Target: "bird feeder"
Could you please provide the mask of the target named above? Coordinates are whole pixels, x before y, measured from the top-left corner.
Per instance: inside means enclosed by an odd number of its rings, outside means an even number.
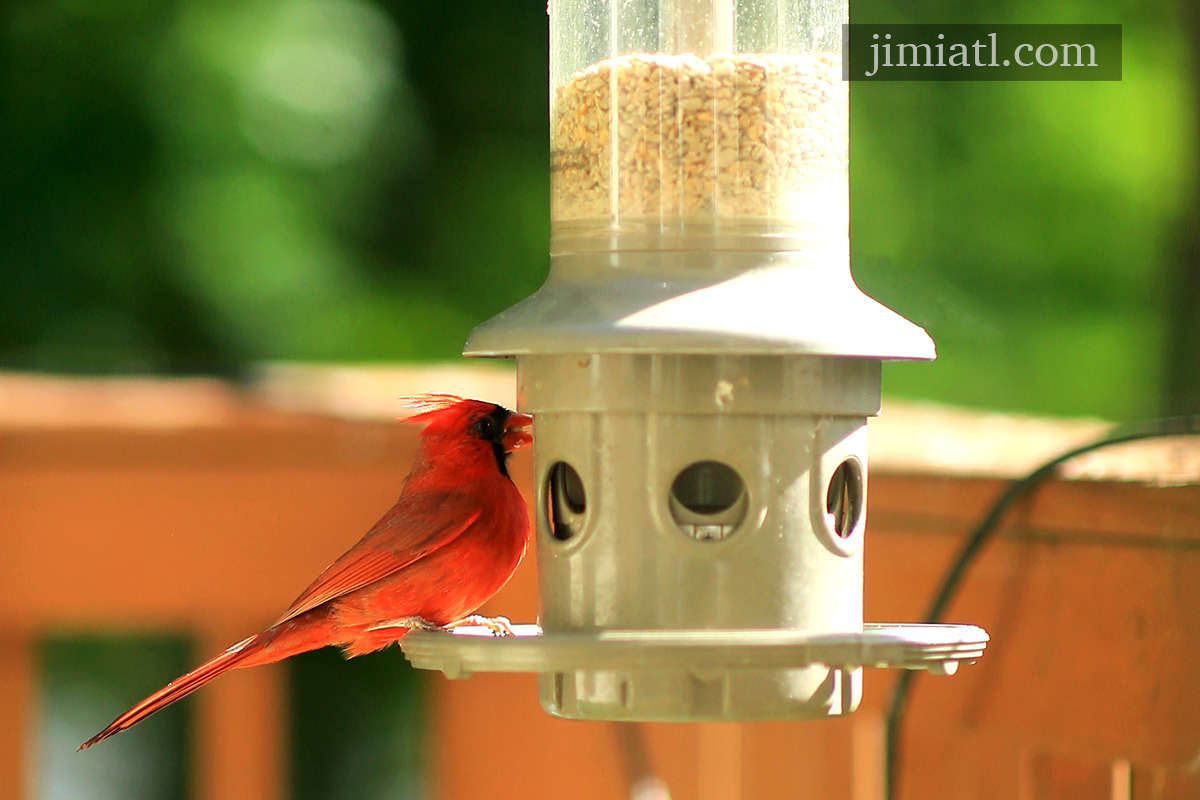
[[[862,666],[920,667],[945,674],[983,654],[988,634],[975,626],[863,624],[863,561],[868,477],[867,418],[879,412],[883,360],[934,358],[934,345],[925,331],[861,293],[850,275],[848,240],[848,90],[840,68],[846,0],[550,0],[551,271],[540,291],[472,332],[465,354],[517,359],[518,407],[534,415],[540,619],[511,637],[415,631],[401,641],[413,664],[458,676],[485,670],[538,672],[542,705],[554,715],[589,719],[677,720],[820,717],[849,713],[860,702]]]

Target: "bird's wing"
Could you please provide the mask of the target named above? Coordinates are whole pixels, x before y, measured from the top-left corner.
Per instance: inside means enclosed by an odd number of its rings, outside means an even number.
[[[388,576],[456,539],[478,520],[482,513],[480,509],[461,514],[456,510],[469,507],[462,495],[448,492],[430,492],[405,496],[353,547],[334,562],[301,594],[274,624],[279,624],[296,617],[324,603],[354,591]]]

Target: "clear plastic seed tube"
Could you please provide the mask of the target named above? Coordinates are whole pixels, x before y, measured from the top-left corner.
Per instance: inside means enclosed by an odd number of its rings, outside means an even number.
[[[845,237],[848,201],[847,84],[841,80],[841,27],[847,20],[846,0],[550,0],[550,115],[552,182],[551,213],[555,236],[671,233],[683,230],[740,233],[813,233]]]

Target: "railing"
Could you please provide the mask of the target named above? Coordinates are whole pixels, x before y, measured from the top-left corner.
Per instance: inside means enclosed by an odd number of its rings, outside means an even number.
[[[415,430],[386,420],[400,412],[397,396],[433,389],[511,401],[512,378],[503,371],[471,368],[449,370],[275,370],[244,392],[212,381],[106,381],[0,376],[0,709],[0,798],[31,798],[37,640],[47,630],[179,630],[198,636],[204,654],[217,651],[262,626],[392,503],[413,456]],[[951,677],[920,677],[902,733],[900,798],[1197,797],[1200,790],[1200,446],[1177,441],[1121,448],[1081,460],[1022,505],[972,570],[948,618],[986,626],[993,639],[985,659]],[[1034,420],[890,403],[871,425],[872,449],[866,558],[866,619],[891,622],[918,620],[964,532],[1011,477],[1104,430],[1100,423]],[[433,796],[450,799],[518,797],[614,798],[625,792],[614,736],[606,725],[555,720],[539,710],[532,676],[479,676],[463,681],[433,680],[429,719]],[[748,724],[647,724],[651,760],[678,800],[803,797],[876,800],[881,796],[883,716],[894,675],[870,670],[862,710],[838,721]],[[265,800],[287,796],[281,670],[270,667],[234,672],[196,694],[195,797],[199,800]],[[529,621],[537,614],[532,557],[488,610]],[[528,452],[519,454],[513,473],[531,496]]]

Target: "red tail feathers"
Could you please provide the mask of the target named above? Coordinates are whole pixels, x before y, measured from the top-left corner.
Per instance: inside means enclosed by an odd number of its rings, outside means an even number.
[[[82,750],[130,727],[162,708],[190,694],[231,669],[272,663],[296,654],[319,648],[331,644],[333,628],[324,610],[312,612],[244,639],[210,660],[175,680],[127,710],[100,732],[82,744],[77,750]]]
[[[257,649],[259,635],[254,635],[240,642],[214,658],[170,683],[120,715],[104,729],[77,748],[83,750],[100,741],[133,725],[158,710],[198,689],[228,670],[237,666]]]

